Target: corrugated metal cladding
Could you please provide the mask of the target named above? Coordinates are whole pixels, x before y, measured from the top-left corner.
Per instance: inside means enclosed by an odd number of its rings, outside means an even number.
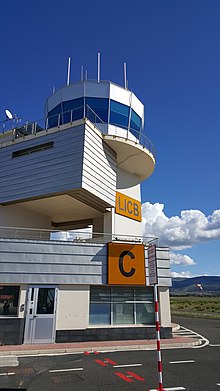
[[[38,134],[36,137],[27,139],[21,142],[16,142],[0,149],[0,165],[5,169],[0,171],[0,203],[3,204],[16,201],[52,195],[58,193],[67,193],[72,190],[84,187],[88,191],[97,196],[101,193],[101,199],[110,205],[114,205],[114,201],[116,184],[116,155],[103,141],[101,136],[96,134],[94,130],[89,129],[87,125],[84,124],[70,128],[42,135]],[[49,148],[43,147],[50,142],[54,144]],[[18,156],[16,153],[23,150],[24,154]],[[33,147],[42,146],[42,149],[34,150]],[[98,183],[102,183],[102,188],[98,187]],[[26,149],[32,148],[29,154]]]
[[[20,240],[0,239],[0,257],[1,283],[20,283],[53,284],[107,284],[107,244],[83,243],[50,242]],[[169,248],[157,248],[158,264],[158,277],[159,286],[171,286],[171,278],[169,258]],[[147,261],[146,257],[146,266],[147,286],[149,283]]]

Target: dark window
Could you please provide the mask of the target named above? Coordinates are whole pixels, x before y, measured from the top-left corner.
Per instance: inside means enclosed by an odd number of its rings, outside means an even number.
[[[57,123],[61,124],[61,119],[62,121],[61,115],[62,111],[61,104],[58,105],[50,111],[48,113],[48,122],[47,126],[48,128],[55,127],[59,124]]]
[[[118,102],[111,100],[110,103],[110,123],[114,125],[122,127],[127,129],[128,125],[129,115],[129,107]]]
[[[63,123],[68,123],[83,118],[83,114],[84,98],[77,98],[79,99],[75,99],[63,102]]]
[[[108,99],[106,98],[100,98],[86,97],[86,105],[93,110],[98,117],[97,116],[94,120],[93,115],[92,116],[91,121],[96,123],[99,122],[104,121],[102,122],[107,123],[108,121]],[[88,111],[87,117],[90,119],[89,112],[89,108]]]
[[[154,310],[153,291],[152,287],[138,287],[134,288],[130,287],[94,287],[96,286],[90,288],[90,316],[89,321],[91,325],[100,325],[107,324],[105,325],[128,324],[154,324]]]
[[[141,129],[141,119],[132,108],[131,116],[130,127],[131,131],[133,128],[133,130],[137,130],[139,132]]]
[[[18,303],[20,287],[18,286],[0,286],[0,315],[3,316],[17,316]]]
[[[19,150],[12,153],[12,158],[19,157],[19,156],[28,155],[36,152],[43,151],[47,149],[49,149],[53,147],[53,142],[50,142],[48,143],[37,145],[33,147],[28,148]]]
[[[37,314],[53,314],[54,312],[54,304],[55,292],[55,288],[39,288],[38,297],[37,310]]]

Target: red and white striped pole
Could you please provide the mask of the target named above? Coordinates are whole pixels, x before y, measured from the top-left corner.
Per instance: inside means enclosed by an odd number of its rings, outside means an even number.
[[[155,317],[156,331],[157,349],[157,353],[158,371],[158,380],[159,384],[158,391],[164,391],[162,384],[162,358],[161,354],[160,337],[160,331],[159,314],[159,310],[158,295],[157,286],[158,285],[154,284],[154,293],[155,311]]]

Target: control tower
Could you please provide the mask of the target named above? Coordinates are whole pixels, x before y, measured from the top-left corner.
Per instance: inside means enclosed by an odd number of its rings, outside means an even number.
[[[97,328],[109,324],[111,336],[116,332],[115,325],[129,325],[128,331],[131,335],[130,325],[153,325],[153,289],[149,286],[147,256],[147,248],[150,243],[156,243],[158,256],[158,283],[161,302],[161,322],[165,337],[170,333],[169,288],[171,283],[168,248],[159,248],[156,238],[142,238],[141,195],[140,184],[153,173],[155,165],[155,151],[153,145],[144,133],[144,106],[133,92],[110,81],[99,81],[83,80],[77,83],[63,87],[47,99],[45,107],[45,118],[41,121],[19,124],[0,134],[0,161],[3,168],[0,173],[0,262],[2,271],[0,284],[14,297],[13,302],[17,304],[15,325],[19,322],[19,335],[13,343],[32,343],[70,340],[95,338]],[[81,240],[74,235],[72,242],[62,241],[60,236],[54,235],[54,231],[67,232],[89,227],[91,234]],[[51,303],[43,316],[39,310],[42,300]],[[120,304],[129,299],[130,306],[115,306],[112,301],[115,294]],[[101,299],[102,294],[108,296],[107,305],[103,307]],[[144,300],[145,307],[136,303],[137,297]],[[113,265],[118,256],[121,263]],[[23,326],[24,340],[20,338]],[[108,338],[106,330],[102,338]],[[138,265],[136,274],[135,261]],[[125,288],[131,289],[126,294]]]
[[[31,212],[42,216],[41,223],[41,228],[72,229],[84,228],[89,225],[93,225],[93,231],[103,233],[125,234],[141,236],[141,203],[140,183],[152,174],[155,164],[154,146],[143,132],[144,124],[144,106],[134,93],[111,82],[101,81],[82,81],[73,85],[67,86],[59,90],[47,99],[45,110],[45,130],[35,124],[36,131],[24,126],[15,130],[15,139],[10,147],[5,150],[5,171],[1,179],[0,202],[4,210],[13,210],[14,219],[10,224],[22,226],[27,224],[26,218]],[[18,210],[22,209],[22,222],[18,218],[14,206],[10,209],[10,205],[16,205]],[[38,219],[31,218],[31,228],[38,227]],[[13,181],[9,181],[7,172],[14,172]],[[3,226],[9,223],[5,220]]]

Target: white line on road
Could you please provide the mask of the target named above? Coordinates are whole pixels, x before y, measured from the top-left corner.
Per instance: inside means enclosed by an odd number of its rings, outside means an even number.
[[[209,346],[214,347],[220,347],[220,344],[209,344]]]
[[[0,373],[0,376],[6,376],[15,375],[15,373]]]
[[[184,361],[172,361],[168,363],[172,364],[176,364],[187,363],[192,363],[196,361],[192,360],[186,360]]]
[[[220,386],[220,383],[216,383],[217,386]]]
[[[187,390],[183,387],[171,387],[169,388],[163,388],[163,390],[168,391],[172,391]],[[151,391],[158,391],[158,389],[150,389],[152,390],[148,390]]]
[[[74,368],[70,369],[65,369],[53,370],[49,370],[50,373],[61,372],[76,371],[81,371],[84,369],[82,368]]]
[[[143,366],[143,364],[129,364],[125,365],[115,365],[112,367],[116,368],[129,367],[134,367]]]

